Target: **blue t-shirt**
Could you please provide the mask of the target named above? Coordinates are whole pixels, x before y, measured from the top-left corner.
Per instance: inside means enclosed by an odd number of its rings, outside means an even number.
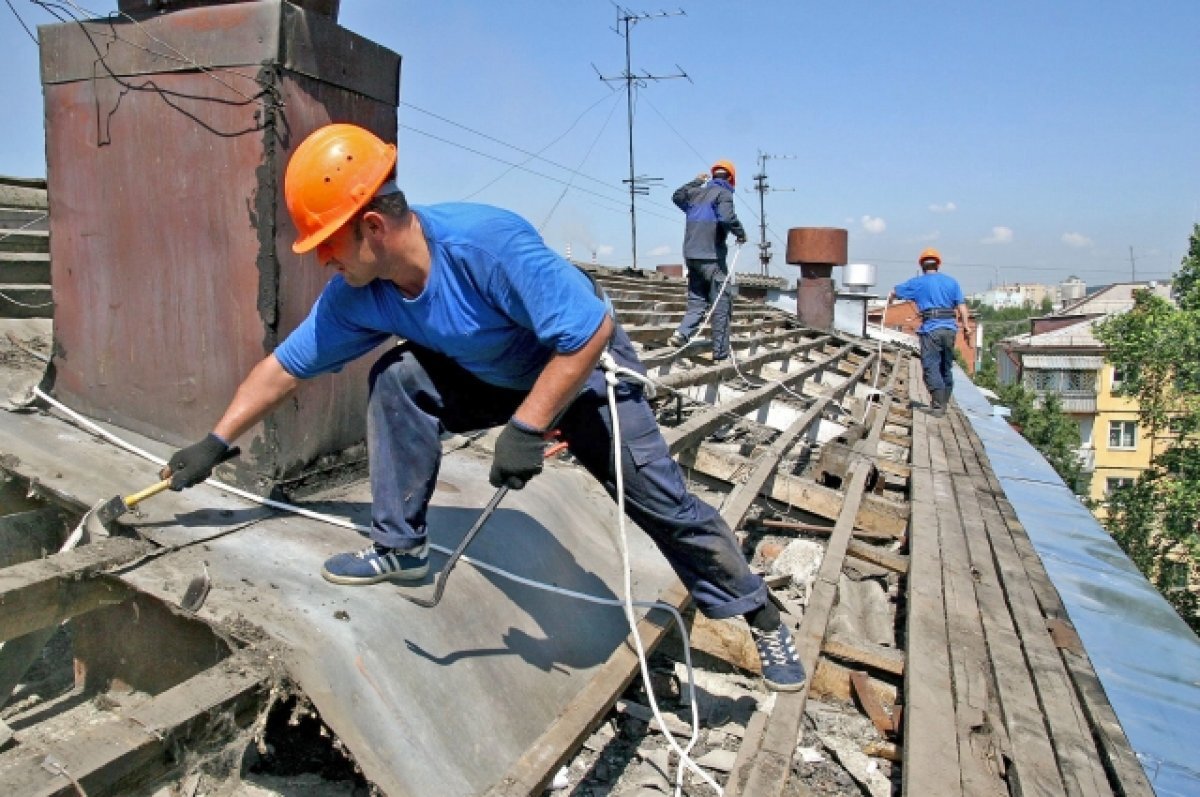
[[[301,379],[336,370],[395,335],[446,355],[486,383],[513,389],[530,389],[553,353],[571,353],[583,347],[599,328],[607,310],[586,275],[547,247],[536,230],[520,216],[498,208],[464,202],[411,208],[420,221],[431,254],[430,273],[422,294],[409,300],[392,281],[378,279],[361,288],[350,287],[339,274],[331,279],[305,319],[274,351],[286,372]]]
[[[914,277],[896,286],[894,290],[897,297],[915,302],[921,312],[936,308],[954,308],[966,302],[958,282],[952,277],[935,271]],[[954,318],[924,320],[917,334],[926,334],[937,329],[957,330],[957,324]]]

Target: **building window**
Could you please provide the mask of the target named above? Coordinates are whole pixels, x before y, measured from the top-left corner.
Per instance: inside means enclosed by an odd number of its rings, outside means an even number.
[[[1111,389],[1114,393],[1120,388],[1121,384],[1133,375],[1132,370],[1118,366],[1114,366],[1113,371],[1111,385]]]
[[[1082,395],[1095,396],[1096,372],[1088,370],[1061,370],[1031,369],[1025,372],[1025,387],[1039,393],[1056,393],[1069,396],[1077,396]]]
[[[1109,421],[1109,449],[1135,449],[1137,440],[1137,421]]]
[[[1111,495],[1116,490],[1122,487],[1133,486],[1135,479],[1131,477],[1110,477],[1105,479],[1105,496]]]

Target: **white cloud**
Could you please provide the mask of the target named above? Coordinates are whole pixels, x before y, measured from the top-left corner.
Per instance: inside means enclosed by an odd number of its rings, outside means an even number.
[[[671,247],[667,245],[663,245],[655,248],[650,251],[650,256],[663,256],[671,254]]]
[[[1079,233],[1069,232],[1062,235],[1061,240],[1067,245],[1074,248],[1083,248],[1093,246],[1093,241],[1089,238]]]
[[[882,234],[886,229],[886,223],[882,218],[865,215],[861,218],[862,227],[867,233],[874,234]]]
[[[957,205],[953,202],[945,202],[947,203],[940,204],[934,203],[929,206],[929,211],[936,213],[951,213],[957,210]]]
[[[1012,229],[1004,226],[996,226],[992,228],[991,234],[980,241],[984,244],[1006,244],[1012,242],[1014,237],[1014,233]]]

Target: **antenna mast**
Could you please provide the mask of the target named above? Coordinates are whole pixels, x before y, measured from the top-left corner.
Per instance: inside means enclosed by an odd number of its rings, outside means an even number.
[[[755,189],[759,193],[760,209],[760,240],[759,244],[760,274],[765,276],[769,275],[769,263],[772,257],[771,248],[771,242],[767,240],[767,224],[765,210],[765,194],[771,191],[795,191],[791,188],[772,188],[767,184],[766,163],[768,159],[793,159],[797,156],[787,155],[771,155],[760,151],[758,153],[759,173],[754,175]]]
[[[678,74],[664,75],[652,75],[644,71],[639,75],[634,75],[631,66],[631,26],[641,21],[664,17],[686,15],[682,8],[675,12],[636,13],[614,3],[617,13],[617,26],[612,29],[625,40],[625,69],[620,77],[606,77],[593,66],[601,80],[607,83],[624,81],[627,98],[627,116],[629,167],[629,176],[621,181],[629,186],[630,200],[632,264],[634,269],[638,267],[637,250],[636,196],[649,194],[650,185],[663,179],[635,175],[633,127],[633,86],[644,87],[648,81],[656,81],[680,78],[691,79],[682,68],[677,65]]]

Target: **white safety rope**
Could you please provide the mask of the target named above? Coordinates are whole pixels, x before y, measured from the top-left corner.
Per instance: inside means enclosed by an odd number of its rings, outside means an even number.
[[[644,384],[650,384],[641,375],[619,366],[606,350],[599,363],[604,370],[612,429],[618,524],[618,541],[621,554],[625,590],[623,605],[637,654],[641,673],[649,705],[669,746],[679,757],[675,786],[675,796],[680,796],[685,768],[693,771],[721,795],[724,789],[695,763],[690,754],[699,738],[699,721],[690,662],[688,666],[688,684],[691,691],[692,734],[685,748],[681,748],[662,717],[654,693],[644,646],[637,628],[637,619],[633,611],[632,586],[632,568],[630,562],[626,524],[620,424],[616,396],[616,387],[620,384],[622,374],[631,374]],[[685,651],[691,648],[685,629],[680,625]]]

